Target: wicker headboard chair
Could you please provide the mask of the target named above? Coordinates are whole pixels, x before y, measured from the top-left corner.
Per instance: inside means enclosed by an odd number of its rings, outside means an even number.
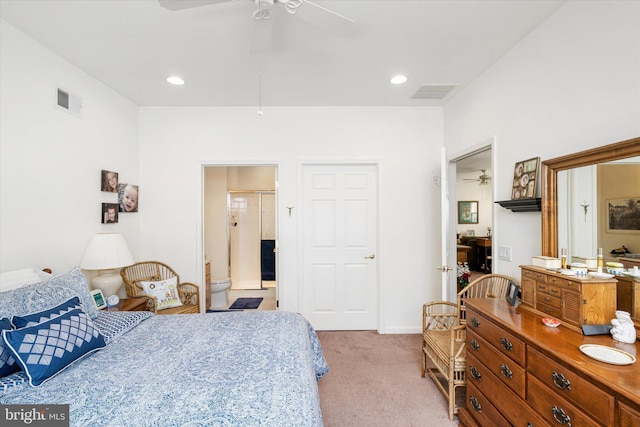
[[[473,281],[457,294],[457,304],[446,301],[438,301],[424,304],[423,311],[422,378],[427,372],[436,385],[449,401],[449,417],[452,421],[458,410],[457,397],[464,396],[456,392],[457,388],[466,386],[465,374],[466,368],[466,313],[465,298],[505,298],[511,281],[519,284],[518,280],[511,277],[497,274],[487,274]],[[459,402],[461,407],[464,402]]]
[[[149,298],[150,310],[158,314],[174,314],[199,313],[200,302],[199,291],[199,286],[190,282],[181,282],[177,273],[170,267],[163,263],[155,261],[146,261],[137,263],[121,269],[120,274],[125,284],[127,296],[131,298],[144,297]],[[170,308],[158,309],[158,302],[156,296],[145,293],[142,282],[155,282],[164,281],[176,277],[178,295],[182,305]]]

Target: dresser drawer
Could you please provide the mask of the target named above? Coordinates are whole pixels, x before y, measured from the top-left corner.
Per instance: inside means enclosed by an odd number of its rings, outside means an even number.
[[[502,353],[506,355],[521,366],[524,366],[525,356],[525,345],[523,341],[512,334],[501,328],[472,310],[469,310],[467,314],[467,330],[472,331],[492,345]]]
[[[545,304],[538,301],[536,304],[536,309],[540,311],[546,315],[558,318],[563,318],[562,313],[562,309]]]
[[[547,293],[538,292],[536,295],[536,300],[538,304],[543,304],[554,308],[561,309],[561,300],[560,296],[554,296]],[[553,288],[557,291],[560,292],[560,288]]]
[[[473,383],[467,383],[466,388],[466,407],[480,426],[510,426],[510,424],[484,395],[475,387]]]
[[[535,349],[528,347],[528,372],[534,375],[555,393],[562,396],[578,406],[605,425],[613,425],[614,398],[585,379],[549,358]]]
[[[471,383],[485,396],[498,397],[491,400],[494,406],[512,425],[519,426],[530,426],[535,427],[548,426],[548,424],[508,388],[485,367],[483,363],[468,353],[467,356],[467,374],[466,372],[467,383]]]
[[[555,426],[562,425],[569,425],[579,427],[587,426],[594,427],[601,426],[591,418],[591,417],[547,387],[534,376],[528,375],[528,380],[527,403],[543,417],[547,421]]]
[[[488,370],[494,374],[498,379],[523,399],[525,398],[525,382],[526,377],[524,368],[519,366],[516,362],[502,354],[486,341],[472,331],[467,331],[467,356],[472,355],[483,364],[483,368]]]
[[[618,411],[619,427],[635,427],[640,426],[640,412],[636,409],[632,408],[625,404],[619,401]]]

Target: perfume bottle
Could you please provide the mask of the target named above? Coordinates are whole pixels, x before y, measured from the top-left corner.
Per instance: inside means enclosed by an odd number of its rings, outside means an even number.
[[[603,261],[603,250],[602,248],[598,248],[597,253],[597,262],[598,266],[597,269],[598,273],[602,273],[604,264]]]
[[[561,265],[562,269],[567,269],[567,250],[566,248],[562,248],[561,251]]]

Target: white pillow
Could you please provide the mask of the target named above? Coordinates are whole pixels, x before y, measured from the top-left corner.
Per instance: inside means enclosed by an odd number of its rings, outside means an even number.
[[[183,305],[179,297],[177,286],[177,277],[160,281],[141,281],[139,282],[142,287],[145,294],[151,295],[157,297],[156,309],[159,310],[181,306]]]
[[[3,273],[0,273],[0,291],[4,292],[9,290],[44,281],[51,277],[51,274],[45,272],[34,268],[26,268],[24,269],[16,270]]]

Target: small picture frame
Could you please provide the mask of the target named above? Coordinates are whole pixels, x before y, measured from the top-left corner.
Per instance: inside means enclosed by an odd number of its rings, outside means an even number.
[[[518,296],[520,290],[520,286],[515,282],[514,281],[510,281],[509,286],[507,290],[506,297],[507,302],[512,306],[515,306]]]
[[[98,310],[103,309],[107,307],[107,305],[103,292],[99,289],[94,289],[96,290],[91,290],[91,294],[93,298],[93,300]]]
[[[514,200],[536,198],[536,193],[538,177],[538,172],[540,160],[539,156],[526,160],[517,162],[515,165],[511,199]]]
[[[118,177],[119,176],[118,172],[111,171],[105,170],[101,170],[101,191],[105,192],[118,193],[119,184]]]
[[[458,224],[478,224],[478,201],[458,201]]]
[[[114,223],[118,223],[118,219],[119,205],[116,203],[102,203],[101,213],[102,211],[101,220],[103,224]]]

